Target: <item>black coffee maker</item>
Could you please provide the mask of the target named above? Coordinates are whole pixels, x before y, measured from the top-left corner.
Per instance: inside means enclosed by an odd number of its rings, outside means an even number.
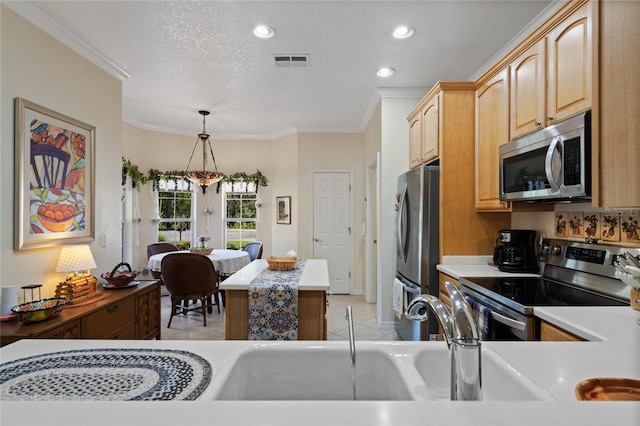
[[[496,241],[496,246],[494,250],[493,261],[500,271],[516,273],[539,273],[539,269],[535,250],[536,246],[536,231],[532,230],[500,230],[499,235]]]

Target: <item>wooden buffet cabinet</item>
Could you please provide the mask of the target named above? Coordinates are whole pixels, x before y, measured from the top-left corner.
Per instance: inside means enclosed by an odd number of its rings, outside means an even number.
[[[81,303],[77,306],[69,305],[65,307],[59,315],[49,320],[33,324],[22,324],[17,320],[0,323],[1,346],[26,338],[51,339],[102,339],[127,340],[160,339],[160,288],[159,281],[143,281],[137,287],[117,290],[104,290],[108,297],[89,303]]]

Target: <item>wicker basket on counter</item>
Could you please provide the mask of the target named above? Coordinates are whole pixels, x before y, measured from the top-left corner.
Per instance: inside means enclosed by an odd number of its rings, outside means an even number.
[[[279,257],[271,256],[266,259],[268,264],[268,268],[271,270],[280,271],[288,271],[294,269],[297,261],[297,257]]]

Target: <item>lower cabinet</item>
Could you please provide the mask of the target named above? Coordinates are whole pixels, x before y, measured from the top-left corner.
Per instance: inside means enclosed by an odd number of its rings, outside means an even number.
[[[545,321],[541,321],[541,341],[584,341],[586,340],[552,324]]]
[[[327,340],[327,331],[326,308],[327,300],[325,291],[319,291],[303,290],[298,292],[298,340]],[[225,308],[226,312],[225,335],[226,340],[248,340],[248,290],[226,290],[226,297]]]
[[[72,305],[66,306],[59,315],[49,320],[33,324],[23,324],[18,321],[4,322],[0,325],[1,342],[2,346],[24,338],[55,339],[104,339],[125,340],[160,339],[160,287],[158,281],[143,282],[135,288],[119,290],[105,290],[109,296],[92,303],[81,303],[76,306]]]

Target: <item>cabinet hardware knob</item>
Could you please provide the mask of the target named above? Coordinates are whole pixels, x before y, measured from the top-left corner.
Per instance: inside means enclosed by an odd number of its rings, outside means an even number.
[[[550,116],[548,116],[547,119],[549,121],[553,121],[554,119],[554,117]]]
[[[537,121],[535,123],[536,128],[537,127],[541,126],[542,123]]]

